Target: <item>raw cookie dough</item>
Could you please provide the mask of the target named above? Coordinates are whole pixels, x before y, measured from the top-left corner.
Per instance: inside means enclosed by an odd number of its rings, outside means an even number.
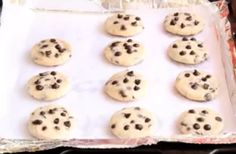
[[[141,32],[144,28],[143,22],[142,21],[140,17],[133,15],[122,13],[118,13],[120,14],[116,14],[108,18],[105,23],[105,29],[109,34],[113,35],[126,37],[135,35]]]
[[[179,131],[184,134],[203,135],[216,135],[218,134],[222,131],[223,127],[223,120],[219,114],[212,110],[207,108],[197,108],[193,109],[190,109],[182,114],[179,119],[178,126]]]
[[[173,60],[181,63],[188,64],[197,64],[207,60],[208,56],[208,52],[204,47],[203,43],[199,41],[198,41],[194,38],[187,38],[185,37],[180,40],[178,40],[171,44],[168,49],[168,56]]]
[[[27,86],[28,93],[36,99],[40,100],[49,101],[57,99],[63,96],[69,91],[70,87],[69,81],[65,75],[61,73],[53,71],[49,72],[45,72],[37,74],[39,75],[34,76],[28,81]]]
[[[36,138],[41,139],[66,139],[71,138],[71,134],[73,130],[75,125],[75,121],[73,117],[64,107],[56,105],[47,105],[49,106],[40,107],[33,111],[28,121],[28,130],[30,134]]]
[[[185,97],[192,100],[199,101],[209,101],[215,98],[218,92],[218,83],[215,77],[205,72],[197,70],[190,70],[192,71],[187,71],[181,72],[178,76],[176,80],[175,86],[178,92]]]
[[[69,45],[69,44],[64,41],[57,39],[51,38],[53,39],[48,39],[40,41],[38,44],[34,45],[31,52],[31,56],[34,62],[40,65],[47,66],[56,66],[61,65],[68,61],[71,57],[71,49]]]
[[[132,101],[142,98],[145,95],[146,91],[146,82],[143,76],[133,71],[131,71],[125,70],[127,71],[120,72],[113,75],[105,85],[105,91],[107,95],[116,100],[125,102]]]
[[[104,53],[105,56],[108,61],[114,64],[122,66],[131,66],[141,62],[143,60],[144,56],[144,48],[142,44],[131,39],[129,39],[125,41],[116,41],[112,43],[107,47],[105,48]]]
[[[112,133],[113,134],[119,138],[139,138],[143,137],[152,136],[154,132],[154,129],[156,121],[153,115],[148,111],[142,108],[138,107],[128,107],[130,108],[125,108],[119,111],[114,114],[113,115],[110,121],[109,126]]]
[[[166,30],[167,31],[173,34],[175,34],[185,36],[194,35],[202,31],[204,27],[204,22],[202,18],[197,15],[192,13],[182,12],[176,12],[167,16],[166,17],[164,23],[164,27]]]

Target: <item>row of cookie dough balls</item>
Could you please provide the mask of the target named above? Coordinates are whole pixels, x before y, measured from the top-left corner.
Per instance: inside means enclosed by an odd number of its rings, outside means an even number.
[[[47,66],[56,66],[61,65],[68,61],[71,58],[72,54],[70,45],[66,42],[61,39],[50,39],[43,40],[36,44],[32,49],[31,56],[34,62],[40,65]],[[145,51],[142,44],[131,39],[124,41],[115,41],[105,48],[104,54],[108,61],[114,64],[124,66],[130,66],[139,63],[143,60]],[[167,31],[172,33],[186,36],[195,34],[203,30],[204,25],[203,20],[195,14],[185,13],[175,13],[167,16],[164,23],[164,26]],[[139,33],[144,29],[144,25],[142,19],[138,16],[122,13],[120,14],[116,14],[108,18],[105,23],[105,28],[108,33],[117,36],[122,36],[126,37],[135,35]],[[174,46],[168,50],[169,56],[176,61],[191,64],[195,64],[200,62],[207,58],[207,54],[204,49],[202,43],[195,40],[194,39],[195,43],[188,40],[184,43],[180,41],[176,41]]]
[[[184,71],[179,74],[176,79],[175,86],[178,92],[185,97],[192,100],[199,101],[209,101],[215,98],[218,93],[218,84],[217,79],[213,76],[203,71],[195,70],[190,70],[188,71]],[[147,86],[147,82],[144,76],[134,71],[127,70],[115,74],[105,83],[104,90],[107,95],[114,99],[119,101],[126,102],[133,101],[142,98],[146,94]],[[34,76],[28,81],[27,86],[28,93],[36,99],[41,100],[47,101],[51,101],[59,98],[65,95],[70,89],[70,83],[68,77],[61,73],[53,71],[49,72],[45,72],[37,74],[39,75]]]
[[[31,135],[36,138],[41,139],[67,139],[72,138],[73,133],[77,126],[76,118],[65,108],[61,106],[53,105],[49,105],[42,107],[38,108],[32,112],[30,117],[28,121],[28,130]],[[130,107],[128,108],[124,108],[114,113],[111,118],[108,124],[109,129],[112,134],[119,138],[138,138],[150,136],[154,136],[156,131],[158,131],[157,126],[157,121],[155,116],[149,111],[143,108],[139,107]],[[216,135],[220,133],[223,129],[223,120],[221,116],[216,112],[210,109],[206,108],[193,108],[195,109],[190,109],[181,114],[177,123],[177,127],[181,134],[203,135]]]

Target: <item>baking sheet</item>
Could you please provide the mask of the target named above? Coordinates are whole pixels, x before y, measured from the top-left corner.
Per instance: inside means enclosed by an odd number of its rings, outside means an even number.
[[[215,53],[219,53],[219,49],[226,52],[225,48],[218,48],[223,44],[222,37],[223,33],[218,33],[218,39],[216,39],[216,28],[221,20],[219,19],[215,21],[215,16],[209,17],[216,13],[211,11],[207,6],[201,6],[201,11],[199,12],[197,7],[174,9],[167,8],[154,11],[159,14],[156,18],[152,18],[142,12],[132,12],[140,15],[145,22],[150,20],[150,22],[156,25],[149,26],[147,25],[145,31],[135,38],[139,39],[145,43],[144,45],[149,44],[148,49],[156,49],[148,51],[147,57],[153,57],[154,54],[157,58],[151,62],[144,61],[145,66],[135,66],[134,69],[140,70],[140,72],[152,74],[147,68],[155,71],[155,78],[149,76],[152,94],[158,99],[158,102],[151,101],[155,108],[147,108],[158,115],[165,114],[160,118],[156,136],[151,138],[124,140],[119,140],[115,138],[106,130],[102,130],[106,136],[102,139],[91,140],[91,138],[86,139],[78,138],[76,140],[60,141],[37,141],[28,135],[25,125],[29,112],[37,106],[46,105],[44,102],[40,104],[34,100],[23,101],[13,98],[13,93],[19,92],[18,96],[30,97],[24,92],[20,91],[25,88],[24,77],[30,78],[33,74],[41,71],[50,70],[43,67],[36,66],[29,59],[29,51],[32,45],[42,38],[49,37],[60,36],[70,41],[73,40],[77,46],[81,40],[81,45],[79,49],[85,49],[87,45],[87,53],[79,53],[85,57],[89,57],[88,51],[94,52],[91,61],[98,55],[100,59],[99,65],[106,66],[106,71],[111,70],[115,72],[125,69],[108,64],[102,57],[102,49],[111,41],[116,39],[116,37],[111,37],[104,33],[103,26],[104,21],[109,14],[102,14],[96,24],[100,27],[89,26],[100,30],[91,29],[91,32],[83,31],[82,33],[86,38],[80,37],[80,33],[75,33],[82,24],[77,19],[82,15],[71,13],[58,13],[38,12],[33,13],[28,10],[16,8],[5,8],[0,31],[0,46],[3,51],[0,60],[2,64],[0,67],[1,71],[0,82],[2,86],[0,95],[1,97],[0,118],[3,122],[0,129],[0,152],[32,151],[43,150],[53,148],[60,146],[70,146],[83,148],[87,147],[94,148],[111,148],[132,147],[147,144],[154,144],[160,141],[177,141],[192,143],[236,143],[236,139],[234,134],[235,128],[233,123],[234,119],[229,100],[223,101],[227,96],[225,83],[223,85],[223,89],[216,101],[205,104],[201,104],[186,100],[178,95],[171,98],[171,102],[159,97],[158,92],[163,95],[163,90],[168,90],[173,94],[174,92],[171,84],[164,85],[162,74],[167,74],[175,76],[168,76],[168,80],[175,78],[179,71],[174,69],[170,70],[169,68],[179,68],[180,70],[194,68],[181,65],[176,67],[165,54],[167,45],[178,37],[166,34],[162,28],[162,24],[165,13],[177,10],[189,10],[200,13],[204,17],[209,21],[208,25],[213,27],[206,29],[196,37],[213,44],[206,46],[212,50],[210,55],[216,57],[217,59],[196,66],[205,70],[211,69],[210,72],[223,77],[223,68],[220,54],[214,55]],[[167,129],[175,124],[166,120],[169,119],[174,122],[178,115],[181,111],[172,111],[181,105],[182,110],[192,107],[205,106],[210,107],[222,113],[224,117],[227,117],[226,121],[226,128],[224,132],[231,132],[223,135],[208,137],[198,137],[178,135],[171,131],[175,128]],[[113,103],[105,107],[112,106],[116,109],[112,111],[107,111],[102,107],[97,116],[105,118],[101,115],[112,113],[124,106],[131,106],[140,104],[145,107],[150,104],[143,100],[134,104],[121,104],[106,98],[107,103]],[[83,102],[83,106],[88,106],[85,109],[95,108],[102,104],[100,102],[88,100],[92,104]],[[70,72],[67,65],[71,65],[71,61],[64,66],[56,69],[66,73]],[[78,115],[85,112],[79,113],[77,109],[72,107],[70,103],[65,104],[61,101],[55,102],[73,109]],[[91,91],[95,92],[97,89],[90,90],[91,84],[84,84],[81,89],[87,92]],[[77,75],[72,77],[78,79],[72,83],[81,83],[77,77],[81,77],[81,68],[78,72],[78,66],[76,66]],[[103,81],[110,77],[111,73],[107,72],[106,79],[101,79],[95,84],[100,88]],[[160,66],[158,60],[164,61],[165,60],[171,62],[164,69],[162,63]],[[12,132],[15,130],[22,134],[16,137],[10,134],[8,131]],[[94,74],[101,77],[106,75],[101,75],[99,70],[96,67]],[[146,40],[140,36],[144,34],[149,37],[153,41]],[[79,63],[78,59],[73,60],[73,68]],[[161,89],[154,87],[152,83],[161,87],[165,87],[167,89]],[[158,36],[153,34],[155,33],[150,28],[158,30]],[[79,89],[75,90],[70,96],[75,96]],[[99,38],[94,37],[95,31],[99,33]],[[81,94],[76,101],[81,104]],[[95,41],[84,44],[85,40]],[[104,40],[109,41],[100,44],[100,40]],[[170,39],[167,42],[160,38]],[[95,16],[93,14],[84,14],[81,16],[88,15]],[[34,70],[31,73],[32,65],[34,65]],[[52,22],[58,23],[56,27]],[[64,30],[69,27],[75,28],[71,29]],[[96,51],[92,46],[98,47]],[[53,17],[58,17],[57,22]],[[163,110],[164,108],[166,112],[158,112]],[[223,78],[219,81],[225,82]],[[176,103],[172,102],[175,100],[179,101]],[[88,18],[83,22],[87,23]],[[74,37],[69,39],[69,35]],[[8,128],[3,125],[8,124]],[[107,128],[106,123],[103,128]],[[52,23],[46,23],[47,20]],[[9,116],[13,117],[7,120]],[[164,131],[168,133],[163,135]],[[210,33],[213,37],[208,36]],[[141,70],[145,67],[145,71]],[[24,75],[28,71],[28,75]],[[103,94],[101,90],[99,94]],[[1,131],[3,127],[5,131]],[[23,105],[19,102],[24,102]],[[83,25],[81,27],[88,27]]]
[[[17,16],[25,22],[11,21],[2,26],[2,31],[0,48],[7,54],[0,58],[7,60],[7,64],[3,64],[7,69],[2,72],[6,78],[2,84],[1,89],[7,97],[5,101],[1,102],[1,122],[0,137],[10,139],[33,139],[27,131],[26,124],[29,114],[37,107],[50,104],[60,104],[70,109],[74,114],[77,121],[77,128],[73,136],[78,139],[89,139],[114,138],[108,130],[108,123],[112,114],[124,107],[137,106],[141,106],[146,108],[155,114],[158,120],[155,137],[171,137],[178,134],[176,127],[176,121],[179,115],[187,109],[195,107],[209,107],[221,113],[224,119],[225,127],[224,132],[235,132],[236,128],[235,117],[233,116],[225,79],[223,65],[221,59],[220,43],[217,37],[215,29],[214,22],[211,17],[212,13],[209,9],[203,6],[190,7],[192,8],[148,10],[130,11],[129,13],[137,14],[144,20],[145,26],[145,30],[139,35],[131,38],[143,43],[147,51],[145,59],[142,63],[130,68],[144,74],[149,83],[148,92],[145,98],[131,103],[124,103],[115,101],[109,98],[104,94],[103,89],[104,83],[115,73],[124,70],[128,68],[111,65],[103,57],[103,49],[111,42],[121,38],[107,35],[104,31],[103,26],[106,18],[112,14],[83,14],[43,12],[24,11]],[[210,54],[209,60],[201,64],[194,66],[188,66],[172,62],[167,56],[166,52],[167,46],[180,37],[165,33],[162,25],[166,15],[178,10],[196,12],[204,18],[206,22],[206,26],[203,32],[196,36],[196,38],[203,41],[208,49]],[[219,95],[215,100],[205,103],[200,103],[188,100],[179,95],[173,88],[175,79],[179,72],[195,68],[204,70],[217,76],[220,84],[220,90]],[[44,102],[36,101],[27,94],[25,85],[28,79],[37,73],[52,70],[60,71],[68,75],[71,81],[72,87],[71,91],[63,98],[52,102]],[[31,47],[40,40],[51,37],[60,38],[70,43],[72,47],[73,53],[72,59],[65,65],[53,68],[49,68],[36,65],[31,60],[29,56]]]

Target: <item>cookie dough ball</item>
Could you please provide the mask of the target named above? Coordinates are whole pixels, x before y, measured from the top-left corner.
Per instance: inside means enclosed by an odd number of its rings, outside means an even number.
[[[75,126],[75,122],[74,118],[68,110],[61,106],[55,105],[47,105],[49,106],[40,107],[33,111],[28,121],[28,130],[31,135],[36,138],[41,139],[47,139],[45,140],[52,139],[67,139],[72,137],[71,135],[73,130]]]
[[[205,48],[202,42],[198,41],[194,38],[187,38],[185,37],[180,40],[178,40],[174,42],[169,46],[168,51],[168,56],[173,60],[180,63],[189,64],[198,64],[203,62],[207,60],[208,56],[208,52]]]
[[[136,72],[127,70],[127,71],[120,72],[113,75],[105,85],[105,93],[112,98],[119,101],[126,102],[137,100],[143,97],[146,93],[147,85],[146,81],[142,75]]]
[[[214,76],[207,73],[203,71],[197,70],[190,70],[192,71],[187,71],[181,72],[178,76],[176,80],[175,86],[178,92],[185,97],[191,100],[199,101],[206,102],[204,101],[209,101],[213,99],[217,96],[218,92],[218,84],[217,80]]]
[[[142,108],[138,107],[128,107],[130,108],[125,108],[113,114],[110,121],[109,126],[112,133],[113,134],[119,138],[138,138],[150,136],[153,136],[156,122],[155,118],[152,113]]]
[[[218,135],[223,129],[223,120],[221,116],[216,112],[208,108],[197,108],[193,109],[190,109],[182,114],[179,119],[178,126],[179,131],[183,134],[202,135]]]
[[[52,71],[51,72],[47,72],[39,73],[38,75],[34,76],[28,81],[27,85],[27,89],[29,94],[36,99],[41,100],[47,101],[51,101],[62,97],[63,96],[69,91],[70,87],[69,81],[67,77],[63,74],[58,72]]]
[[[127,39],[129,40],[121,41],[115,41],[105,48],[104,53],[105,56],[108,61],[116,65],[123,66],[131,66],[139,63],[143,60],[145,51],[143,46],[142,44],[131,39]]]
[[[40,42],[33,46],[31,53],[31,56],[34,62],[37,64],[45,66],[56,66],[61,65],[67,62],[71,57],[71,49],[68,43],[64,41],[58,39],[50,38],[52,39],[48,39],[40,41]]]
[[[199,16],[193,13],[183,12],[176,12],[172,14],[166,16],[164,23],[164,27],[166,31],[171,33],[174,34],[184,36],[194,35],[200,33],[203,29],[205,24],[204,23],[203,19]]]
[[[106,32],[112,35],[125,37],[132,36],[133,36],[139,33],[144,29],[144,25],[141,18],[137,16],[129,14],[121,13],[117,14],[116,14],[108,18],[105,23],[105,28]]]

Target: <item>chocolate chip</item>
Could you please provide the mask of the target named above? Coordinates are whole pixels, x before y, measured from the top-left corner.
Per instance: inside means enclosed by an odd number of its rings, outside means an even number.
[[[199,21],[195,20],[194,23],[194,25],[198,25],[199,23]]]
[[[191,47],[192,46],[188,45],[184,48],[189,49],[191,49]]]
[[[117,56],[121,56],[122,53],[120,52],[115,52],[115,54],[113,55]]]
[[[176,25],[176,21],[175,20],[171,20],[170,25]]]
[[[174,16],[178,16],[179,14],[177,11],[175,14],[174,12]]]
[[[185,29],[185,24],[181,23],[180,27],[183,29],[184,27]]]
[[[124,26],[126,25],[121,25],[120,30],[126,30],[128,29]]]
[[[123,90],[120,90],[119,93],[122,97],[127,97],[127,96]]]
[[[177,21],[180,19],[177,17],[175,17],[174,20]]]
[[[195,110],[191,109],[187,112],[190,113],[195,113]]]
[[[41,125],[42,124],[42,120],[37,119],[37,120],[32,121],[32,124],[35,125]]]
[[[55,43],[56,41],[56,39],[50,39],[50,42]]]
[[[187,22],[188,21],[191,21],[193,19],[191,18],[193,17],[190,16],[186,17]]]
[[[142,19],[139,17],[135,17],[135,21],[136,20],[138,21]]]
[[[190,73],[185,73],[185,77],[190,77]]]
[[[120,42],[118,40],[117,42],[113,42],[110,46],[112,48],[117,46]]]
[[[190,53],[190,55],[195,55],[195,52],[192,50]]]
[[[58,56],[59,58],[59,54],[57,52],[54,56],[57,58]]]
[[[201,73],[196,70],[194,70],[193,75],[197,76],[200,75],[200,74]]]
[[[132,42],[133,40],[132,39],[128,39],[127,42]]]
[[[140,130],[144,129],[142,128],[144,127],[140,124],[135,124],[135,129]]]
[[[189,40],[193,41],[196,41],[196,38],[192,38]]]
[[[41,46],[41,49],[49,47],[47,46],[49,45],[45,45]]]
[[[135,86],[134,89],[136,91],[138,91],[140,88],[141,87]]]
[[[135,47],[139,47],[140,45],[136,43],[132,45]]]
[[[173,44],[172,48],[178,48],[177,44]]]
[[[39,76],[44,76],[48,75],[48,72],[43,72],[45,73],[39,73]]]
[[[125,43],[124,46],[126,50],[131,50],[132,48],[132,46],[128,45]]]
[[[132,77],[133,75],[134,77],[134,72],[133,71],[129,71],[128,73],[127,71],[127,75]]]
[[[215,120],[221,122],[222,120],[222,118],[218,116],[217,117],[216,115]]]
[[[57,89],[61,86],[56,83],[55,82],[52,86],[51,84],[51,88],[53,89]]]
[[[179,55],[183,56],[184,55],[187,53],[185,51],[181,51],[180,53],[179,51]]]
[[[119,18],[119,19],[123,17],[123,15],[119,14],[118,13],[117,18]]]
[[[198,44],[198,47],[202,48],[204,46],[202,44]]]
[[[50,74],[54,76],[57,74],[55,71],[52,71]]]
[[[59,79],[55,82],[60,83],[63,81],[60,79]]]
[[[55,44],[55,48],[58,50],[61,50],[61,46],[58,44],[56,46]]]
[[[212,100],[212,95],[209,93],[208,93],[204,95],[205,100],[208,101]]]
[[[132,54],[132,49],[128,49],[125,51],[129,54]]]
[[[115,80],[115,81],[112,82],[112,85],[114,85],[118,83],[119,82]]]
[[[129,16],[127,16],[122,19],[126,20],[129,20]]]
[[[125,83],[129,82],[129,81],[126,77],[123,81],[123,83]]]
[[[71,126],[71,122],[69,121],[65,121],[64,124],[66,127],[70,128]]]
[[[211,78],[211,75],[207,75],[206,78]]]
[[[183,36],[182,41],[188,41],[188,38],[184,37]]]
[[[199,84],[195,83],[190,87],[195,90],[198,88],[198,85]]]
[[[37,85],[36,88],[36,90],[40,91],[44,89],[45,88],[41,85]]]
[[[207,80],[207,78],[201,78],[202,81],[206,82]]]
[[[132,115],[129,113],[124,113],[124,117],[127,118],[128,118]]]
[[[138,25],[136,21],[134,22],[132,22],[131,25],[133,26],[137,26]]]
[[[133,109],[137,110],[141,110],[141,108],[140,107],[136,107]]]
[[[206,124],[206,126],[205,124],[203,128],[208,131],[211,130],[211,126],[208,124]]]
[[[53,53],[51,51],[45,51],[46,56],[48,57]]]
[[[44,116],[46,113],[43,111],[41,111],[40,114],[42,116]]]
[[[113,129],[117,126],[114,124],[112,124],[111,127]]]
[[[198,120],[196,121],[200,122],[204,122],[204,118],[200,117],[196,119]]]
[[[147,123],[151,121],[151,119],[150,118],[146,118],[145,121],[145,123]]]
[[[209,86],[208,84],[204,84],[203,87],[204,89],[208,90]]]
[[[142,82],[141,81],[140,79],[136,79],[135,82],[136,85],[138,85]]]
[[[114,21],[113,24],[118,24],[119,22],[118,21]]]
[[[129,125],[125,125],[123,129],[126,130],[128,130],[129,129]]]
[[[57,51],[61,52],[59,53],[62,53],[67,50],[64,48]]]
[[[53,109],[49,109],[48,113],[50,114],[54,114],[55,113]]]
[[[133,120],[130,121],[131,124],[136,122]]]
[[[201,113],[206,114],[208,114],[208,111],[204,110],[202,110]]]
[[[66,113],[62,112],[60,115],[64,117],[66,116]]]
[[[200,125],[197,123],[196,122],[193,126],[194,129],[196,130],[200,129]]]
[[[36,84],[40,84],[41,83],[40,80],[37,80],[33,83]]]
[[[42,131],[44,131],[48,128],[45,126],[44,126],[42,127]]]
[[[57,119],[54,119],[54,124],[58,124],[59,122],[59,118],[55,118]]]
[[[54,129],[59,130],[61,129],[57,126],[55,126]]]

